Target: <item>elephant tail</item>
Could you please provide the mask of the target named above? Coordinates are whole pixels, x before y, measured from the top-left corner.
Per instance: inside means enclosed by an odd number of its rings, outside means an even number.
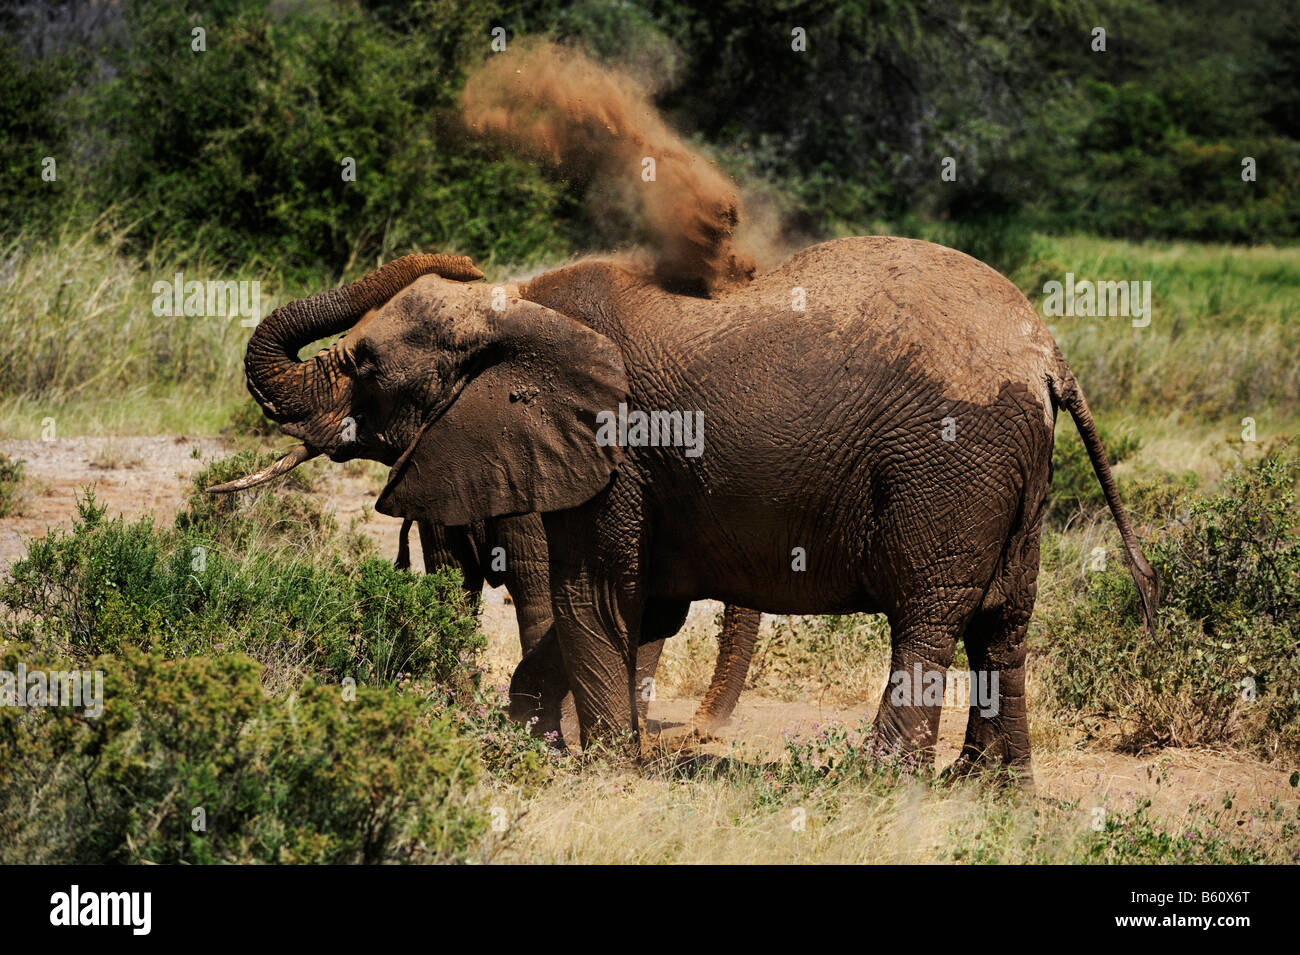
[[[1087,402],[1077,380],[1057,349],[1057,374],[1049,379],[1054,405],[1068,410],[1077,427],[1122,539],[1126,564],[1133,578],[1140,596],[1145,627],[1150,634],[1155,631],[1155,617],[1160,598],[1160,582],[1154,570],[1143,556],[1111,471],[1109,462]]]

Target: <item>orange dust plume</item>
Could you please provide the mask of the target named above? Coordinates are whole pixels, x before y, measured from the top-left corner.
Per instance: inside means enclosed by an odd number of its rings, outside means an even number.
[[[461,101],[463,119],[472,130],[551,163],[575,177],[629,183],[635,187],[613,189],[613,195],[634,196],[650,236],[657,277],[666,284],[703,287],[706,291],[753,275],[753,258],[737,247],[734,234],[742,215],[738,189],[713,165],[668,128],[651,103],[647,92],[630,77],[595,64],[580,52],[550,43],[519,43],[507,52],[494,55],[468,79]],[[653,160],[654,180],[647,181],[647,159]]]

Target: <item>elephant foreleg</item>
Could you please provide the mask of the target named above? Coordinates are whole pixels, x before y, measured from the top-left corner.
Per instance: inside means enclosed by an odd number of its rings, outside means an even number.
[[[488,573],[488,583],[494,586],[504,584],[514,603],[522,654],[526,655],[535,648],[552,626],[551,596],[549,578],[549,558],[544,530],[539,515],[527,515],[519,517],[503,518],[488,522],[489,537],[487,543],[489,549],[501,548],[505,564],[499,576]]]
[[[529,725],[533,733],[547,738],[549,742],[561,749],[565,748],[563,724],[565,706],[572,707],[572,696],[569,692],[569,679],[557,634],[553,626],[531,651],[525,654],[512,676],[510,687],[510,715],[515,721]]]
[[[395,561],[395,567],[400,570],[410,570],[410,557],[409,534],[413,521],[409,518],[405,518],[402,523],[399,535],[399,543],[398,552]]]
[[[578,716],[583,750],[598,741],[613,745],[616,751],[635,758],[640,754],[637,681],[638,657],[646,598],[642,564],[646,543],[643,534],[629,534],[627,528],[640,526],[640,490],[633,482],[616,479],[603,493],[583,506],[542,515],[550,548],[550,576],[555,626]]]
[[[711,683],[692,720],[692,726],[697,736],[706,737],[711,735],[729,719],[743,690],[758,634],[761,617],[759,612],[728,604],[725,608],[723,624],[719,639],[719,651]]]
[[[448,527],[421,520],[418,525],[423,558],[426,573],[432,573],[442,567],[455,567],[461,571],[466,598],[473,606],[480,598],[484,583],[484,576],[466,528],[460,527]]]

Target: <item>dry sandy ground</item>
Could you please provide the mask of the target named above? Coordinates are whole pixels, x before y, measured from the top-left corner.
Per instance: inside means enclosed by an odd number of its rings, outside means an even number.
[[[209,459],[229,452],[222,439],[163,436],[139,438],[76,438],[51,441],[0,441],[0,452],[26,460],[31,492],[21,515],[0,519],[0,574],[24,552],[26,539],[45,535],[48,527],[68,525],[75,514],[75,496],[90,485],[111,514],[121,513],[131,520],[150,513],[161,523],[169,523],[182,502],[190,479]],[[1036,756],[1035,778],[1040,794],[1080,801],[1081,805],[1130,805],[1135,796],[1152,796],[1157,811],[1180,812],[1199,799],[1215,805],[1227,791],[1235,795],[1237,806],[1266,805],[1275,797],[1287,803],[1295,799],[1286,768],[1262,764],[1237,755],[1173,749],[1142,757],[1099,751],[1067,751]],[[772,700],[752,693],[742,699],[731,722],[703,749],[721,754],[739,745],[755,755],[771,756],[781,751],[784,735],[808,733],[818,723],[838,722],[853,725],[873,714],[875,704],[849,707]],[[343,526],[373,502],[382,480],[369,470],[346,471],[327,463],[318,465],[323,496]],[[487,661],[491,675],[504,683],[518,651],[517,628],[503,590],[486,592],[483,623],[491,644]],[[688,721],[698,701],[693,699],[656,699],[651,705],[652,726],[672,727]],[[966,711],[948,708],[942,719],[939,764],[950,762],[960,747]],[[375,515],[362,526],[385,554],[396,554],[399,521]],[[693,608],[687,627],[712,628],[717,604],[702,601]],[[1167,781],[1156,785],[1163,771]],[[412,557],[418,563],[418,545]]]

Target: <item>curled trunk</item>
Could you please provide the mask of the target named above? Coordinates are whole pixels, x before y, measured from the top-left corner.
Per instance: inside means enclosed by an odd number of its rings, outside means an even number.
[[[281,305],[253,331],[246,351],[245,366],[249,391],[272,419],[280,423],[304,420],[328,402],[334,371],[319,358],[304,362],[297,357],[300,349],[314,340],[348,331],[365,312],[380,306],[422,275],[433,273],[465,282],[483,276],[467,257],[431,254],[412,254],[398,259],[348,285]]]

